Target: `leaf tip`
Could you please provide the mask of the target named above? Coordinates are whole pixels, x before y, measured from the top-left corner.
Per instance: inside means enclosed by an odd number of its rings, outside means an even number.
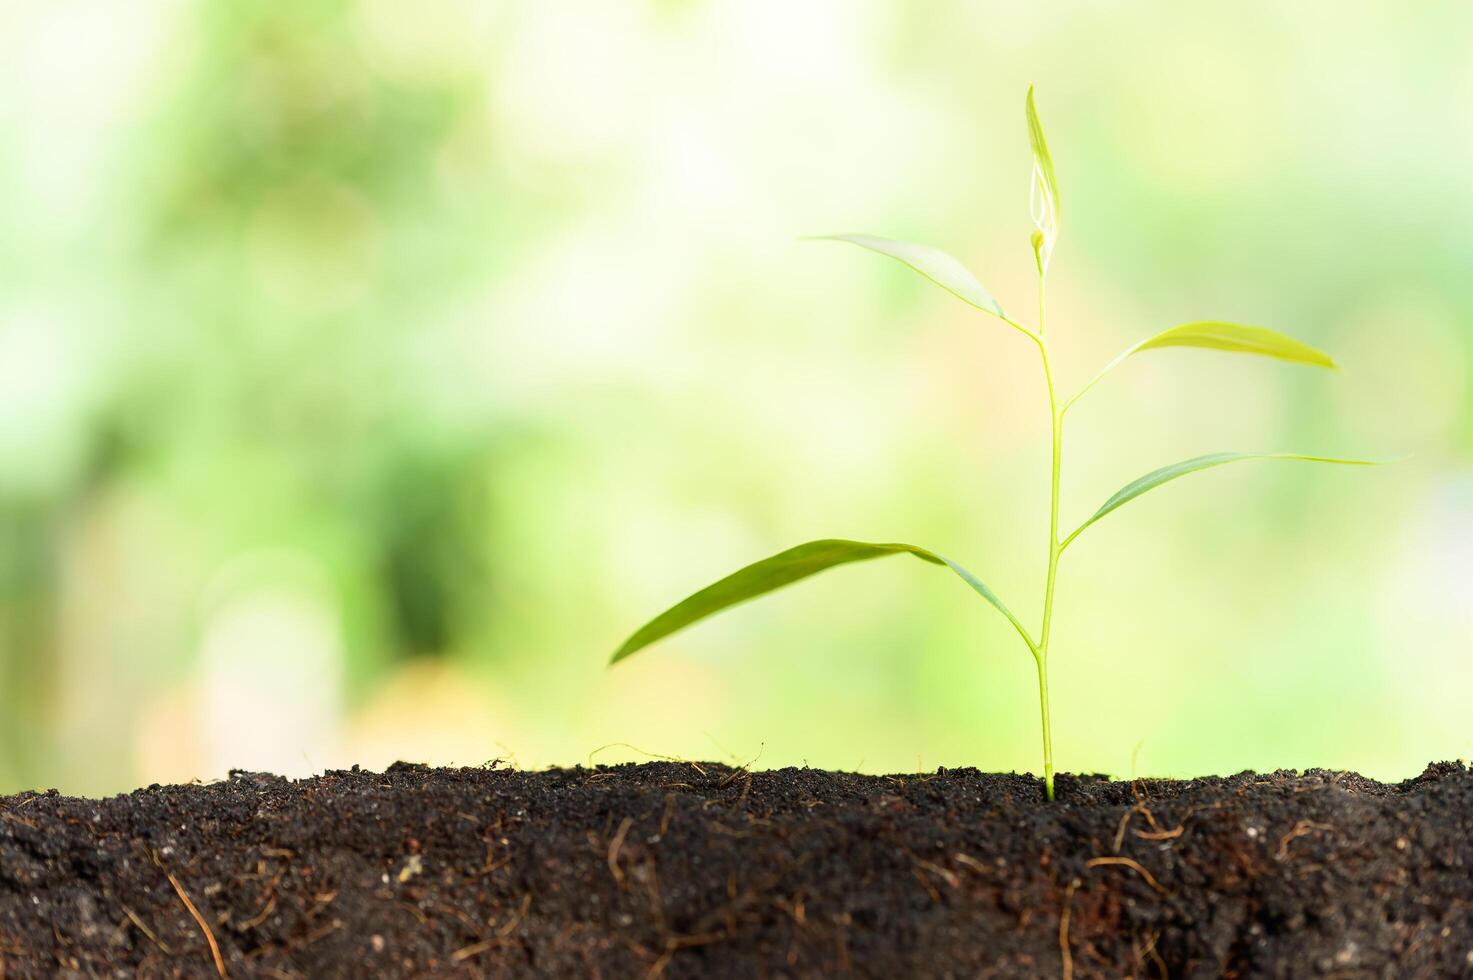
[[[1320,367],[1333,372],[1340,373],[1341,367],[1332,356],[1325,352],[1314,348],[1308,348],[1311,356],[1301,359],[1301,363],[1311,366]]]

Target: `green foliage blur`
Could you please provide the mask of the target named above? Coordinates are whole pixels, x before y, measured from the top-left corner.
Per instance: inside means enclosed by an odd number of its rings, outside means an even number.
[[[669,639],[608,672],[608,653],[652,612],[747,561],[815,537],[913,541],[964,562],[1032,624],[1041,605],[1047,498],[1047,414],[1027,342],[892,263],[797,237],[860,230],[937,245],[965,259],[1011,312],[1032,304],[1023,91],[1034,82],[1069,213],[1050,272],[1050,331],[1070,390],[1126,345],[1175,323],[1210,317],[1277,327],[1336,356],[1340,375],[1249,359],[1157,351],[1115,372],[1069,419],[1064,525],[1073,526],[1124,482],[1163,463],[1221,449],[1413,457],[1367,474],[1247,464],[1174,485],[1112,518],[1072,552],[1061,578],[1052,671],[1057,756],[1083,770],[1172,775],[1323,765],[1395,778],[1473,751],[1466,701],[1473,686],[1473,181],[1473,7],[979,3],[386,0],[187,4],[174,0],[0,1],[0,793],[38,786],[92,794],[249,768],[295,773],[400,759],[476,765],[496,756],[524,766],[676,756],[880,771],[1037,766],[1032,663],[1010,628],[960,585],[917,562],[843,568]]]

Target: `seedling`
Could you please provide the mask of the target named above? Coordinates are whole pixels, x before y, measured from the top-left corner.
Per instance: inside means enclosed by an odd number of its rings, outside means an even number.
[[[1007,619],[1027,647],[1036,664],[1040,702],[1045,789],[1049,800],[1054,796],[1054,769],[1051,734],[1048,679],[1057,571],[1062,556],[1086,529],[1118,508],[1157,487],[1188,474],[1229,463],[1255,459],[1294,460],[1351,465],[1371,465],[1371,461],[1282,453],[1214,453],[1163,466],[1125,485],[1074,530],[1061,538],[1059,521],[1063,426],[1068,411],[1111,370],[1140,352],[1169,347],[1194,347],[1258,355],[1333,370],[1336,364],[1327,354],[1272,329],[1215,321],[1200,321],[1177,326],[1138,342],[1117,356],[1071,397],[1061,401],[1056,390],[1045,323],[1045,286],[1059,232],[1061,211],[1055,169],[1039,122],[1031,86],[1024,105],[1033,158],[1030,204],[1033,225],[1031,244],[1038,275],[1038,313],[1036,327],[1028,327],[1008,316],[987,289],[954,257],[931,247],[865,235],[849,234],[820,237],[855,244],[898,260],[977,309],[993,317],[1030,340],[1040,353],[1051,418],[1050,516],[1042,621],[1036,637],[984,583],[953,560],[917,545],[828,539],[805,543],[748,566],[685,599],[641,627],[611,657],[615,664],[654,642],[719,611],[839,565],[891,555],[909,554],[929,563],[949,568]]]

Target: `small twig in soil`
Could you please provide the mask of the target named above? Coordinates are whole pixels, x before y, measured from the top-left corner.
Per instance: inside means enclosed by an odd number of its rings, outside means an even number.
[[[621,822],[609,844],[607,861],[611,874],[616,882],[622,885],[624,874],[618,863],[619,854],[633,822],[631,818],[626,816]]]
[[[160,869],[165,871],[165,875],[179,897],[204,934],[211,952],[216,969],[222,979],[228,976],[220,949],[211,929],[206,921],[185,891],[177,878],[165,869],[156,852],[153,852],[153,860]]]
[[[1137,811],[1137,807],[1130,807],[1122,816],[1118,824],[1117,829],[1112,842],[1112,853],[1118,854],[1123,841],[1126,829],[1131,819]]]
[[[328,905],[335,901],[338,894],[337,890],[313,895],[313,905],[306,911],[306,918],[310,920],[318,914]]]
[[[745,768],[734,771],[721,781],[718,788],[725,789],[733,780],[742,779],[742,788],[736,800],[732,801],[730,808],[735,809],[741,806],[749,796],[752,782],[750,773]]]
[[[645,975],[647,980],[651,980],[660,976],[678,950],[713,944],[729,940],[732,936],[730,932],[709,932],[693,934],[670,936],[664,940],[664,949],[650,969]]]
[[[798,928],[806,927],[806,916],[805,899],[801,891],[788,900],[780,896],[774,900],[775,906],[789,914]]]
[[[656,980],[661,976],[673,957],[675,950],[667,948],[660,955],[652,965],[645,975],[645,980]]]
[[[258,914],[250,919],[242,923],[239,927],[241,931],[248,931],[255,928],[265,921],[265,920],[276,907],[277,901],[275,894],[270,894],[264,906]]]
[[[1289,844],[1294,840],[1317,831],[1330,832],[1334,830],[1333,826],[1304,819],[1300,819],[1294,826],[1279,842],[1275,854],[1275,859],[1281,862],[1287,860]]]
[[[1073,879],[1066,888],[1065,897],[1060,917],[1059,934],[1059,940],[1062,962],[1062,969],[1061,973],[1063,980],[1072,980],[1073,974],[1072,956],[1069,943],[1069,923],[1072,906],[1072,899],[1075,892],[1081,885],[1080,879]]]
[[[594,756],[608,749],[619,747],[628,749],[650,758],[679,763],[688,764],[704,777],[706,772],[696,763],[682,758],[648,751],[626,742],[611,742],[596,748],[589,753],[587,760],[590,768],[594,767]]]
[[[1169,971],[1163,959],[1155,947],[1159,937],[1159,932],[1150,932],[1137,955],[1138,962],[1142,957],[1148,957],[1159,971],[1162,980],[1169,980]]]
[[[310,932],[298,942],[288,943],[285,950],[302,949],[324,938],[339,929],[343,928],[344,924],[341,920],[336,919]]]
[[[503,825],[499,819],[493,823],[486,825],[482,831],[482,838],[485,849],[485,860],[478,874],[482,876],[489,874],[511,863],[512,859],[510,855],[500,860],[496,859],[494,851],[497,840],[503,846],[509,846],[509,839],[500,835]]]
[[[1162,841],[1176,838],[1182,835],[1184,831],[1184,826],[1180,825],[1168,831],[1156,830],[1158,831],[1152,831],[1133,830],[1132,833],[1137,837],[1143,840],[1152,841]]]
[[[911,853],[911,858],[915,864],[913,871],[926,889],[931,894],[934,901],[939,902],[941,898],[934,888],[930,886],[921,871],[928,871],[941,878],[950,888],[954,890],[960,887],[960,875],[933,862],[919,858]]]
[[[933,885],[929,883],[919,867],[913,867],[912,872],[914,876],[929,896],[933,904],[940,904],[941,900],[941,895]]]
[[[1151,827],[1150,831],[1133,830],[1132,832],[1138,837],[1144,840],[1157,841],[1173,839],[1181,835],[1184,831],[1184,822],[1170,830],[1164,830],[1156,820],[1153,813],[1143,802],[1138,805]]]
[[[720,788],[724,788],[728,784],[736,777],[738,773],[749,773],[751,766],[762,757],[765,751],[765,741],[759,744],[759,750],[750,760],[738,766],[736,770],[725,778],[720,784]]]
[[[478,955],[488,950],[498,943],[499,939],[488,939],[466,946],[451,953],[449,958],[454,962],[459,962]]]
[[[432,907],[459,921],[467,930],[470,935],[475,935],[479,932],[480,924],[459,909],[452,905],[444,902],[435,902]]]
[[[987,875],[991,875],[991,869],[981,861],[963,852],[956,852],[953,856],[953,860],[958,863],[970,868],[977,873]]]
[[[1142,840],[1159,841],[1173,839],[1180,836],[1184,831],[1184,823],[1170,830],[1163,830],[1148,807],[1138,797],[1138,802],[1129,810],[1124,813],[1118,825],[1112,844],[1112,853],[1118,854],[1122,845],[1126,830],[1133,815],[1138,812],[1144,816],[1151,828],[1149,831],[1132,830],[1133,834]]]
[[[664,940],[667,949],[672,950],[691,948],[722,942],[732,938],[728,932],[707,932],[703,933],[671,936]]]
[[[529,911],[532,901],[532,894],[525,895],[519,907],[497,931],[496,935],[498,939],[504,939],[512,933]]]
[[[708,831],[739,839],[753,839],[762,836],[759,832],[739,830],[711,820],[706,827]],[[715,801],[708,800],[702,807],[708,809]]]
[[[122,908],[128,920],[135,926],[166,955],[172,955],[171,951],[167,945],[161,941],[153,931],[127,906],[123,904]]]
[[[1126,857],[1096,857],[1086,862],[1086,866],[1090,868],[1102,866],[1124,866],[1136,871],[1153,889],[1162,894],[1166,893],[1165,889],[1146,868],[1133,859]]]

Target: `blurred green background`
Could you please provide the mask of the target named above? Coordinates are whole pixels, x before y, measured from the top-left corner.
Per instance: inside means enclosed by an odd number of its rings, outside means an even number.
[[[500,3],[462,0],[186,4],[180,0],[0,0],[0,793],[38,786],[92,794],[249,768],[299,774],[362,762],[567,764],[669,755],[889,772],[957,765],[1030,771],[1040,765],[1032,662],[1005,623],[952,578],[918,562],[889,560],[840,570],[676,636],[612,672],[602,664],[627,633],[675,599],[749,561],[812,537],[913,541],[960,559],[1036,622],[1046,539],[1046,409],[1036,354],[1024,340],[885,259],[797,235],[855,230],[927,242],[959,254],[1019,316],[1033,301],[1024,91],[1036,82],[1066,209],[1051,278],[1050,324],[1067,390],[1141,335],[1207,316],[1274,326],[1336,354],[1342,374],[1192,351],[1156,352],[1120,369],[1069,418],[1063,522],[1070,527],[1124,482],[1159,464],[1213,450],[1280,450],[1413,458],[1375,471],[1257,463],[1192,477],[1119,512],[1072,549],[1062,569],[1053,666],[1056,749],[1062,769],[1176,775],[1322,765],[1403,778],[1433,759],[1473,755],[1473,406],[1468,385],[1473,332],[1473,8],[1465,5],[785,2]]]

